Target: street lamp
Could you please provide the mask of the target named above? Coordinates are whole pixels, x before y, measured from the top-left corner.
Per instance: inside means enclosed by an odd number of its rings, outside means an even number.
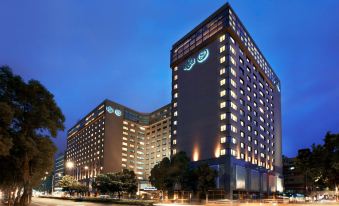
[[[74,163],[70,161],[68,162],[66,162],[66,167],[70,169],[74,167]]]

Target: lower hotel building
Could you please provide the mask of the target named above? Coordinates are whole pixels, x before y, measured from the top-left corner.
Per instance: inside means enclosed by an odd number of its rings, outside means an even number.
[[[186,152],[195,165],[206,163],[218,171],[217,187],[225,192],[225,198],[240,198],[266,196],[282,191],[282,158],[281,143],[282,139],[281,130],[281,104],[280,81],[256,44],[228,3],[219,9],[182,38],[174,44],[171,51],[172,85],[172,154],[182,151]]]
[[[141,113],[106,99],[68,131],[67,140],[67,147],[65,169],[66,174],[74,176],[78,181],[90,184],[99,173],[118,172],[125,168],[134,171],[140,181],[147,180],[154,165],[159,162],[165,157],[170,157],[170,148],[171,136],[170,131],[171,123],[170,119],[171,115],[171,108],[169,104],[150,113]]]

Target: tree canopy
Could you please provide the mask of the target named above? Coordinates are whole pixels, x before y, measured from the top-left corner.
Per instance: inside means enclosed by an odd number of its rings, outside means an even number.
[[[200,191],[205,194],[209,189],[213,189],[215,186],[215,180],[217,173],[206,164],[202,164],[195,167],[190,167],[190,162],[188,157],[184,152],[180,152],[172,156],[171,160],[165,157],[162,161],[155,165],[151,171],[151,175],[149,178],[151,184],[160,190],[163,191],[171,192],[175,190],[183,190]]]
[[[325,136],[324,140],[324,144],[312,145],[311,150],[304,150],[303,152],[299,152],[297,159],[297,165],[303,173],[305,177],[305,182],[308,193],[315,190],[321,190],[326,188],[333,189],[338,186],[339,182],[339,134],[331,134],[329,131]]]
[[[1,167],[0,172],[0,188],[11,194],[13,194],[9,192],[17,190],[17,194],[11,197],[16,204],[25,205],[29,204],[32,187],[38,185],[45,173],[51,171],[53,167],[54,156],[56,149],[50,137],[56,137],[58,131],[64,129],[64,116],[54,100],[54,96],[38,81],[34,80],[30,80],[26,82],[19,76],[14,74],[10,68],[3,65],[0,69],[0,163]]]
[[[125,169],[121,172],[101,174],[99,174],[96,178],[94,184],[93,182],[93,187],[97,189],[100,193],[105,194],[112,194],[118,193],[119,198],[120,198],[122,193],[124,192],[128,194],[133,195],[137,192],[138,186],[137,180],[134,171],[130,171],[130,170]]]

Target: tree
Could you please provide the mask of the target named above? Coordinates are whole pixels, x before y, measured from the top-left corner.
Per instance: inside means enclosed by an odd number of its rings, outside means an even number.
[[[186,181],[186,179],[189,175],[189,159],[185,152],[180,152],[172,156],[171,160],[165,158],[159,163],[154,166],[151,171],[151,175],[149,178],[150,182],[156,187],[162,191],[166,190],[170,193],[177,189],[184,189]]]
[[[184,190],[201,191],[205,194],[207,190],[215,187],[215,182],[216,172],[207,165],[208,164],[198,165],[196,168],[190,167],[189,159],[184,152],[180,152],[174,155],[173,155],[171,160],[165,158],[159,163],[154,166],[151,171],[151,175],[149,179],[152,185],[162,191],[167,191],[170,193],[176,190]]]
[[[9,196],[17,205],[28,205],[30,202],[32,187],[38,185],[45,173],[51,171],[53,167],[54,155],[56,149],[50,137],[56,137],[58,131],[65,129],[63,124],[65,119],[60,109],[55,102],[53,95],[39,82],[35,80],[31,80],[26,83],[20,76],[14,75],[9,67],[5,66],[0,67],[0,135],[0,166],[7,169],[0,169],[0,188],[5,189]],[[18,191],[13,195],[12,191]]]
[[[69,192],[71,196],[75,188],[78,183],[74,177],[69,175],[65,175],[65,177],[64,175],[60,181],[59,180],[59,185],[63,190],[64,191]]]
[[[93,183],[93,187],[97,189],[100,193],[106,194],[111,192],[110,183],[110,178],[105,174],[100,174],[95,178],[95,182]]]
[[[5,156],[9,155],[9,152],[13,145],[12,139],[10,138],[9,133],[7,130],[12,122],[13,116],[14,115],[12,110],[8,104],[4,102],[0,102],[0,156]]]
[[[124,192],[128,193],[130,195],[134,195],[137,191],[138,184],[137,181],[136,176],[134,172],[126,169],[125,168],[122,172],[99,174],[96,178],[94,184],[93,182],[93,187],[94,187],[101,193],[115,195],[113,194],[118,193],[119,200],[121,198],[121,194]]]
[[[328,132],[325,136],[323,145],[319,144],[317,145],[313,144],[310,150],[304,150],[298,154],[297,159],[297,167],[299,167],[305,177],[306,193],[316,190],[322,190],[326,188],[333,189],[338,188],[339,180],[339,134],[332,134]]]
[[[59,186],[62,187],[63,191],[65,191],[69,193],[71,196],[75,192],[82,194],[88,192],[88,187],[85,185],[80,184],[74,177],[69,175],[64,175],[66,176],[63,176],[59,183]]]
[[[175,189],[184,189],[185,181],[185,179],[190,171],[189,165],[190,161],[185,152],[181,151],[172,156],[171,161],[171,166],[169,172],[169,176],[174,184]]]
[[[197,179],[197,189],[203,193],[204,194],[206,194],[209,189],[211,189],[215,188],[215,179],[217,175],[217,172],[209,167],[207,164],[203,164],[201,165],[200,165],[194,170],[195,176]]]
[[[129,194],[130,195],[135,195],[138,189],[138,185],[137,178],[134,172],[135,171],[125,169],[120,173],[118,173],[120,181],[123,183],[122,186],[122,190]]]
[[[169,180],[169,173],[168,175],[170,168],[170,162],[169,158],[165,157],[162,161],[154,166],[151,171],[151,175],[150,175],[149,179],[152,185],[163,192],[164,191],[169,189],[173,186],[172,185]]]

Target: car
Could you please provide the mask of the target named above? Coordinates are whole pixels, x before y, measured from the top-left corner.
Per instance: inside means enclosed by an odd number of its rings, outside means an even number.
[[[108,195],[99,195],[98,198],[106,199],[111,197]]]

